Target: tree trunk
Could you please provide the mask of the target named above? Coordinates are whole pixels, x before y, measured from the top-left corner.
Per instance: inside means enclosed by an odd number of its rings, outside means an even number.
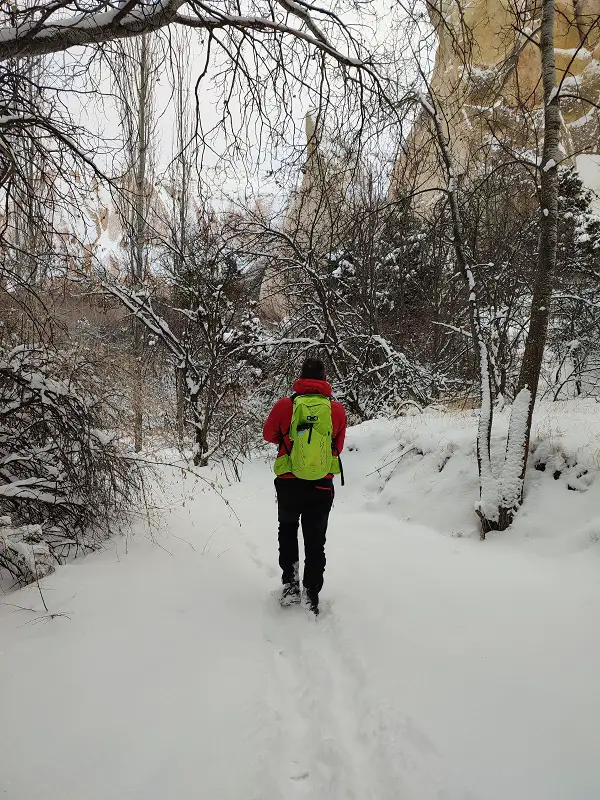
[[[148,215],[152,191],[148,177],[150,166],[151,144],[154,120],[153,91],[156,70],[154,45],[148,34],[142,34],[138,39],[127,44],[122,60],[115,72],[115,88],[121,104],[121,121],[123,125],[127,158],[128,190],[131,198],[121,210],[122,219],[129,235],[129,265],[131,286],[138,292],[144,285],[148,253]],[[133,390],[132,405],[134,420],[134,444],[136,452],[142,449],[143,439],[145,343],[144,324],[134,316],[132,323]]]
[[[450,208],[453,228],[453,244],[457,266],[468,291],[468,302],[471,333],[479,381],[480,405],[480,413],[477,437],[477,456],[480,491],[480,498],[477,511],[481,521],[481,537],[485,538],[486,533],[496,527],[498,523],[499,498],[497,481],[493,474],[491,462],[491,434],[493,418],[492,372],[489,352],[482,331],[476,285],[474,276],[467,259],[461,212],[458,200],[458,188],[452,154],[450,150],[448,138],[443,130],[441,117],[428,98],[422,98],[422,105],[431,118],[448,177],[447,195]]]
[[[176,427],[178,440],[181,444],[184,438],[185,428],[185,404],[186,392],[185,379],[183,370],[177,367],[175,372],[176,388]]]
[[[193,138],[193,125],[190,107],[190,95],[191,91],[189,66],[190,52],[190,31],[178,30],[174,35],[175,46],[172,55],[175,118],[174,123],[175,133],[172,144],[172,161],[170,171],[170,181],[172,185],[172,211],[171,234],[173,242],[173,272],[177,279],[176,284],[185,281],[185,267],[188,248],[188,226],[192,199],[190,195],[191,177],[191,166],[190,143]],[[186,380],[186,371],[179,366],[175,367],[176,395],[176,428],[178,440],[182,444],[185,434],[185,414],[188,391]],[[178,287],[175,291],[175,302],[178,307],[189,306],[190,300]],[[184,333],[184,341],[188,340]]]
[[[545,104],[544,115],[544,142],[541,168],[540,207],[540,238],[538,262],[535,276],[529,326],[517,389],[517,394],[512,412],[503,482],[502,505],[503,530],[510,525],[518,508],[522,504],[525,473],[527,464],[533,414],[537,393],[547,335],[549,314],[555,275],[558,231],[558,175],[560,120],[559,100],[556,89],[556,75],[554,37],[555,0],[542,0],[542,18],[540,36],[540,52]]]
[[[143,367],[142,359],[143,345],[143,338],[144,334],[142,324],[138,319],[133,319],[134,331],[134,394],[133,398],[134,420],[134,448],[136,452],[140,452],[143,445]]]
[[[194,438],[195,443],[193,460],[195,466],[206,466],[208,462],[207,459],[208,446],[207,439],[207,414],[206,409],[203,415],[200,405],[200,394],[192,394],[190,400],[192,411],[195,431]]]

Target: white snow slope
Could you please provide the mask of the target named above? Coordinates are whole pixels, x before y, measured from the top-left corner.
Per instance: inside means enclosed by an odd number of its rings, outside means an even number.
[[[518,532],[481,542],[464,531],[459,539],[454,518],[445,523],[433,507],[461,506],[465,524],[472,524],[473,466],[462,425],[433,419],[403,422],[400,430],[383,421],[350,430],[346,488],[338,488],[330,525],[322,616],[316,621],[300,608],[280,609],[277,604],[276,512],[270,467],[260,459],[247,467],[241,483],[223,489],[241,523],[221,501],[194,481],[164,470],[165,497],[170,505],[153,543],[141,523],[129,540],[115,539],[105,551],[60,569],[41,584],[51,612],[62,616],[47,617],[36,586],[5,596],[0,613],[0,684],[2,691],[0,796],[16,800],[403,800],[592,800],[600,798],[600,636],[600,563],[596,545],[545,549],[534,525],[520,534],[537,547],[521,547]],[[443,452],[451,440],[454,455],[441,472],[426,469],[426,457],[409,468],[364,477],[388,458],[395,441],[409,435],[423,439],[427,428]],[[587,514],[595,482],[586,494],[569,491],[547,473],[535,473],[537,482],[523,512],[532,516],[531,497],[550,498],[555,493]],[[435,528],[402,519],[402,495],[413,519],[420,513]],[[551,527],[556,501],[545,517]]]

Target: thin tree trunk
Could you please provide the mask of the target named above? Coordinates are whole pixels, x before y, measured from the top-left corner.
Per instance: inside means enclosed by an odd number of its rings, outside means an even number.
[[[134,396],[133,400],[134,416],[134,447],[136,452],[140,452],[143,445],[143,367],[142,361],[143,345],[143,335],[144,337],[143,325],[138,319],[134,319]]]
[[[541,208],[540,225],[540,241],[538,263],[535,279],[530,322],[517,391],[527,387],[532,394],[529,421],[536,397],[547,334],[551,298],[554,285],[558,231],[558,176],[557,163],[559,159],[560,110],[558,97],[556,93],[556,76],[554,38],[554,21],[555,9],[554,0],[542,0],[542,20],[540,45],[545,103],[544,124],[544,141],[542,161],[540,201]]]
[[[195,444],[193,461],[195,466],[206,466],[206,454],[208,449],[206,439],[205,429],[206,423],[206,410],[203,415],[200,405],[200,395],[197,393],[192,393],[190,397],[194,428],[195,428],[194,439]]]
[[[184,373],[182,369],[177,366],[175,371],[176,385],[176,427],[178,440],[181,444],[184,438],[185,428],[185,403],[186,391]]]
[[[174,245],[173,260],[173,271],[178,283],[183,280],[188,249],[188,236],[189,212],[191,204],[190,189],[191,181],[190,142],[193,137],[193,126],[190,108],[190,97],[191,91],[189,65],[190,53],[190,31],[177,31],[175,35],[175,48],[172,61],[174,93],[174,123],[175,133],[172,146],[172,162],[170,175],[172,202],[172,214],[171,233]],[[176,401],[176,429],[179,442],[183,442],[185,431],[185,412],[188,393],[184,370],[178,364],[175,369]],[[183,307],[191,301],[176,288],[176,305]],[[188,340],[184,333],[184,340]]]
[[[421,98],[422,105],[431,118],[448,177],[447,193],[451,214],[453,229],[453,244],[457,266],[468,291],[468,301],[470,325],[479,381],[480,403],[480,413],[477,437],[477,456],[480,492],[480,498],[477,510],[481,523],[481,537],[485,538],[485,534],[497,526],[499,502],[498,483],[493,474],[491,462],[491,434],[493,418],[492,374],[489,351],[482,333],[475,279],[467,259],[461,213],[458,198],[458,189],[453,160],[448,141],[443,129],[441,118],[433,104],[426,98]]]
[[[529,450],[533,414],[547,337],[549,314],[555,275],[558,229],[558,175],[557,164],[559,160],[560,110],[556,87],[556,75],[554,37],[554,23],[555,9],[554,0],[542,0],[542,17],[540,35],[540,53],[545,105],[544,112],[544,140],[541,171],[540,205],[541,209],[539,254],[533,292],[529,327],[511,419],[502,487],[501,518],[501,531],[510,525],[518,508],[522,504],[525,474]]]
[[[152,79],[152,55],[148,34],[144,34],[140,37],[135,65],[137,72],[135,83],[136,90],[135,105],[135,139],[133,157],[133,194],[131,227],[132,231],[131,275],[133,288],[140,289],[144,281],[146,268],[147,236],[147,217],[149,209],[150,193],[148,185],[148,158],[150,142]],[[144,334],[143,325],[137,318],[133,322],[134,395],[133,399],[134,421],[134,445],[137,452],[141,450],[143,443],[144,383]]]

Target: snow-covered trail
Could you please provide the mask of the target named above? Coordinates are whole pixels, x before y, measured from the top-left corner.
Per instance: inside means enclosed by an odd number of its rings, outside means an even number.
[[[2,691],[0,796],[18,800],[181,800],[193,797],[211,800],[497,800],[595,800],[600,794],[598,743],[600,646],[597,631],[600,602],[600,575],[594,562],[552,560],[520,552],[500,543],[453,539],[371,509],[363,489],[365,465],[351,455],[345,460],[349,484],[338,492],[331,520],[323,614],[316,622],[298,608],[280,610],[274,596],[278,583],[274,494],[269,468],[260,462],[245,471],[242,483],[225,489],[241,524],[216,497],[175,478],[166,490],[173,507],[154,543],[143,537],[143,526],[129,543],[117,538],[105,552],[77,562],[43,581],[50,611],[67,615],[49,620],[42,612],[36,587],[6,596],[5,601],[38,610],[0,609],[0,684]]]

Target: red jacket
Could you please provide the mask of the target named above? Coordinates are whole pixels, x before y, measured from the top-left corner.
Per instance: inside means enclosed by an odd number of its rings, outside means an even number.
[[[279,400],[272,409],[264,425],[263,436],[266,441],[279,445],[278,456],[291,451],[291,443],[288,435],[292,417],[293,407],[293,401],[289,396]],[[343,450],[347,424],[345,409],[339,402],[332,400],[331,405],[334,445],[338,455]],[[297,394],[320,394],[326,397],[331,397],[332,392],[330,384],[324,380],[300,378],[293,384],[293,391]],[[279,477],[295,477],[292,473],[287,473]],[[333,477],[330,473],[327,477]]]

